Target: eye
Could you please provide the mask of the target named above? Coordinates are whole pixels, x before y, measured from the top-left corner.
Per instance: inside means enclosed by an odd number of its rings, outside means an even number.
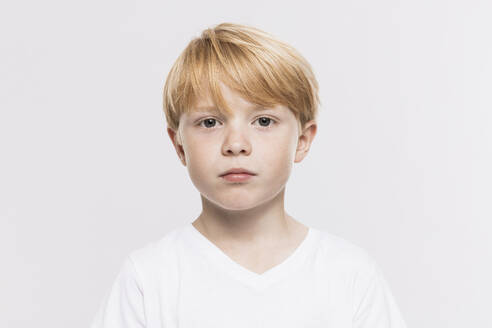
[[[215,126],[216,120],[217,119],[211,118],[206,118],[202,120],[198,123],[199,126],[203,126],[202,123],[205,123],[205,127],[207,128],[211,128]]]
[[[214,118],[205,118],[198,122],[198,125],[207,129],[210,129],[216,126],[217,120]],[[271,125],[275,123],[275,122],[276,121],[271,118],[263,116],[255,120],[259,122],[261,127],[265,128],[269,128]]]
[[[270,126],[272,125],[268,123],[274,122],[275,122],[274,120],[268,117],[260,117],[256,120],[260,123],[260,126],[267,128]],[[273,124],[275,123],[271,123]]]

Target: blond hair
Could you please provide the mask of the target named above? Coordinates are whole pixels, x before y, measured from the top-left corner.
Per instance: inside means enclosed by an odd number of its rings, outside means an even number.
[[[200,36],[192,39],[173,65],[166,79],[163,95],[163,105],[168,127],[176,131],[179,126],[179,120],[182,113],[192,111],[198,97],[209,95],[220,113],[231,112],[220,91],[219,81],[238,93],[246,100],[259,106],[269,107],[279,105],[287,106],[295,115],[302,127],[310,120],[315,119],[320,102],[318,94],[318,84],[310,65],[302,55],[289,45],[254,27],[230,23],[222,23],[211,28],[205,29]]]

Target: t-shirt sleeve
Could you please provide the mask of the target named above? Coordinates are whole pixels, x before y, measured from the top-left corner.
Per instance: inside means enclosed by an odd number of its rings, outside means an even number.
[[[369,269],[359,273],[355,279],[355,283],[353,327],[356,328],[407,328],[399,309],[381,270],[378,264],[371,259]]]
[[[101,303],[97,313],[92,323],[91,328],[145,328],[144,297],[141,281],[140,281],[136,270],[135,265],[130,256],[127,256],[124,261],[116,278],[111,287],[106,293]]]

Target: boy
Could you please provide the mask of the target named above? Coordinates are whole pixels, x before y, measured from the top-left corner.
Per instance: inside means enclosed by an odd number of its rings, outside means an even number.
[[[93,323],[92,328],[172,328],[176,327],[213,328],[263,327],[296,328],[316,327],[405,328],[402,317],[379,267],[365,250],[337,236],[306,226],[284,211],[285,186],[294,163],[301,162],[308,152],[317,128],[315,119],[319,102],[318,85],[309,64],[294,48],[255,28],[236,24],[224,23],[204,31],[200,37],[191,41],[172,67],[164,86],[164,108],[168,125],[167,131],[182,164],[187,167],[192,182],[201,194],[202,212],[195,221],[174,229],[161,239],[131,253],[125,260]]]

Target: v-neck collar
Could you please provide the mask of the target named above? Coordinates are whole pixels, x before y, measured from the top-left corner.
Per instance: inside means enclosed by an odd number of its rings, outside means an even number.
[[[302,241],[294,251],[282,262],[264,272],[259,274],[248,269],[233,260],[217,246],[206,237],[189,222],[184,228],[190,242],[199,248],[202,252],[207,257],[220,267],[220,269],[242,283],[258,291],[263,290],[272,284],[286,277],[302,267],[302,265],[312,247],[317,234],[317,230],[313,228],[309,227],[306,235]]]

